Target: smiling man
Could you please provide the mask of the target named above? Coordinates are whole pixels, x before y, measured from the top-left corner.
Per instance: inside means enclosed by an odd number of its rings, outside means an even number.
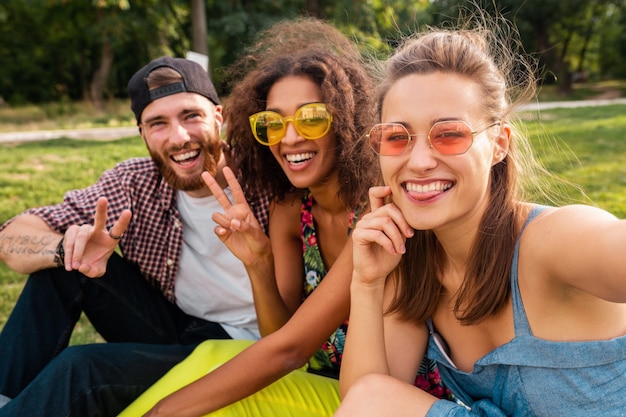
[[[130,80],[128,90],[141,135],[152,157],[136,158],[119,163],[88,188],[68,192],[61,204],[28,210],[0,227],[0,260],[19,273],[29,275],[23,291],[0,336],[0,407],[0,415],[115,415],[205,339],[258,339],[259,333],[249,279],[242,263],[217,239],[211,215],[222,208],[201,178],[202,171],[209,171],[231,196],[221,170],[228,165],[229,153],[219,136],[223,111],[211,79],[201,66],[186,59],[162,57],[141,68]],[[84,313],[107,343],[67,347],[80,313]],[[248,200],[264,230],[267,222],[267,200],[261,191]]]

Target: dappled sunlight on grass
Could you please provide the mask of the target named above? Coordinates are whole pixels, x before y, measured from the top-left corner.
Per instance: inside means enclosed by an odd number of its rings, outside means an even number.
[[[562,96],[559,92],[555,84],[544,85],[540,88],[538,96],[539,101],[558,101],[563,100],[568,101],[581,100],[585,100],[597,98],[614,98],[626,96],[626,81],[622,80],[611,80],[592,83],[575,83],[571,94],[567,96]]]
[[[32,104],[13,107],[6,105],[0,107],[0,132],[39,130],[47,130],[102,127],[134,126],[136,122],[130,107],[130,101],[126,99],[117,99],[106,102],[106,112],[102,114],[96,111],[89,102],[65,102],[36,105]]]
[[[143,142],[138,138],[128,138],[115,141],[83,141],[64,139],[41,142],[34,142],[8,146],[2,146],[0,154],[0,202],[5,203],[0,205],[0,224],[29,207],[52,204],[62,201],[65,191],[84,187],[95,182],[102,172],[113,167],[118,162],[134,156],[147,156],[148,153]]]
[[[72,189],[82,188],[95,182],[102,172],[113,167],[118,162],[132,157],[148,155],[144,143],[138,138],[127,138],[114,141],[82,141],[65,139],[42,142],[33,142],[16,145],[0,145],[0,224],[28,208],[42,205],[55,204],[61,201],[65,192]],[[12,271],[4,264],[0,264],[0,329],[4,324],[20,293],[26,278]],[[71,344],[103,342],[102,338],[95,332],[87,319],[83,316],[78,323],[72,337]]]
[[[527,122],[534,149],[539,158],[548,169],[568,181],[580,185],[590,199],[597,205],[611,212],[621,218],[626,218],[626,139],[626,105],[612,105],[608,106],[567,109],[541,110],[540,120]],[[573,199],[577,198],[576,191],[572,190],[570,195]]]

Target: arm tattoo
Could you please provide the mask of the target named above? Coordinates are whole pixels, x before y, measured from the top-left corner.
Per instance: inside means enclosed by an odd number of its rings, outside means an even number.
[[[59,237],[48,233],[47,235],[43,236],[15,235],[2,236],[0,239],[0,254],[7,255],[54,255],[55,251],[55,245]]]

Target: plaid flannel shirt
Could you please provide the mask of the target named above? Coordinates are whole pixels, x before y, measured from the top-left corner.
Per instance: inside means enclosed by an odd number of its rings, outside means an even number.
[[[183,244],[183,231],[181,218],[176,203],[176,192],[161,176],[158,168],[150,158],[133,158],[118,164],[112,169],[105,171],[96,183],[86,188],[67,192],[62,203],[56,205],[30,209],[24,213],[38,215],[54,230],[64,233],[70,225],[93,224],[97,198],[104,196],[108,199],[107,228],[111,227],[121,214],[122,210],[128,208],[133,212],[131,222],[119,242],[120,250],[127,261],[137,264],[145,278],[162,292],[169,301],[175,302],[174,286]],[[265,193],[260,190],[247,196],[248,203],[263,229],[267,232],[269,202]]]

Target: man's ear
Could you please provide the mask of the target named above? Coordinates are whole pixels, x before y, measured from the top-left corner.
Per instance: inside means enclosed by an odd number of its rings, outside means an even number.
[[[220,105],[216,105],[215,108],[215,116],[216,124],[218,125],[218,129],[221,129],[223,122],[223,107]]]
[[[142,139],[146,145],[147,147],[147,141],[142,128],[142,124],[140,122],[138,125],[139,132]]]
[[[508,153],[510,144],[511,136],[511,126],[507,123],[503,123],[500,127],[500,131],[495,143],[493,158],[492,162],[492,166],[500,162],[505,158]]]

